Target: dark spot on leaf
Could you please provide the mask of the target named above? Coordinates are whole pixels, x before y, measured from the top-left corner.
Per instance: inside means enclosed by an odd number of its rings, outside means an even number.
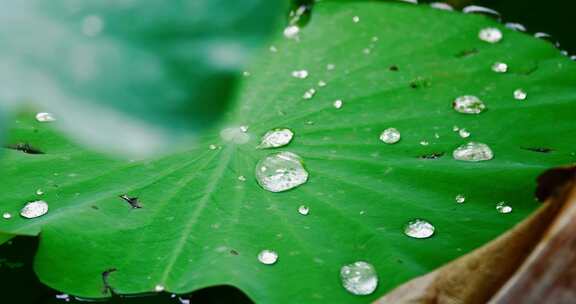
[[[523,147],[522,149],[534,152],[543,153],[549,153],[553,151],[551,148],[539,147]]]
[[[460,52],[455,55],[458,58],[462,58],[469,57],[478,53],[479,52],[478,49],[474,48],[472,49],[464,50]]]
[[[398,66],[394,65],[390,66],[389,69],[391,71],[395,71],[393,72],[399,71],[399,70]]]
[[[414,89],[425,87],[429,87],[431,86],[431,82],[428,80],[422,77],[418,77],[418,78],[412,81],[411,80],[410,87]]]
[[[14,144],[5,146],[6,148],[23,152],[27,154],[45,154],[45,153],[37,148],[34,147],[27,143],[16,143],[18,144]]]
[[[142,208],[142,206],[139,201],[137,197],[130,197],[125,194],[121,195],[119,197],[128,203],[129,203],[132,208]]]
[[[238,251],[237,251],[233,249],[231,249],[230,252],[230,254],[235,255],[239,255]]]
[[[566,167],[550,169],[541,174],[537,179],[538,186],[536,190],[535,195],[538,200],[542,202],[558,192],[565,185],[576,178],[576,166],[571,167]]]
[[[110,286],[109,281],[109,277],[111,273],[117,271],[117,269],[115,268],[111,268],[102,272],[102,279],[104,287],[103,288],[103,294],[109,294],[107,293],[113,294],[115,293],[112,287]]]
[[[92,205],[91,208],[95,210],[99,210],[99,207],[95,205]]]
[[[421,159],[425,159],[432,160],[441,158],[446,153],[442,152],[434,152],[432,153],[423,155],[419,157]]]

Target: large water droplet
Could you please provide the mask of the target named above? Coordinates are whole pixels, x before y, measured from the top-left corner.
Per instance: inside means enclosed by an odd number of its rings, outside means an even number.
[[[272,192],[282,192],[299,186],[305,183],[308,179],[309,174],[303,166],[301,158],[296,154],[289,152],[281,152],[267,156],[259,162],[256,167],[256,178],[261,187]]]
[[[466,96],[461,96],[455,99],[453,103],[453,108],[458,112],[465,114],[479,114],[484,111],[486,107],[482,100],[475,96],[469,95],[464,95]]]
[[[503,201],[496,204],[496,208],[497,212],[504,214],[511,213],[512,211],[512,207],[505,202]]]
[[[284,146],[290,143],[293,138],[294,134],[290,129],[284,128],[276,128],[278,129],[273,129],[264,134],[258,147],[259,148],[275,148]]]
[[[35,117],[38,122],[52,122],[56,120],[53,114],[52,113],[44,112],[39,112],[41,113],[37,113]]]
[[[305,206],[306,205],[301,205],[300,207],[299,205],[298,212],[302,215],[308,215],[310,210],[309,207]]]
[[[355,295],[368,295],[374,292],[378,284],[378,279],[376,271],[372,264],[362,261],[358,261],[351,264],[345,265],[340,269],[340,275],[343,287],[349,292]]]
[[[37,201],[29,202],[24,206],[20,212],[20,215],[25,218],[36,218],[45,215],[48,211],[48,205],[45,201],[39,200]]]
[[[497,43],[502,40],[503,36],[502,32],[497,28],[489,27],[490,28],[485,28],[480,31],[478,35],[479,38],[484,41],[490,43]]]
[[[508,70],[508,65],[505,63],[501,62],[497,62],[492,65],[492,71],[493,71],[497,73],[506,73]]]
[[[457,160],[464,161],[475,162],[491,160],[494,156],[493,152],[489,146],[485,144],[476,142],[470,142],[463,145],[454,150],[453,154],[453,158]]]
[[[307,78],[309,75],[308,71],[306,70],[296,70],[291,73],[292,77],[296,78],[303,79]]]
[[[262,250],[258,255],[258,260],[262,263],[267,265],[271,265],[276,263],[278,259],[278,255],[275,251],[269,250],[265,249],[267,250]]]
[[[422,239],[431,237],[434,234],[435,228],[432,224],[425,220],[421,219],[415,219],[408,222],[404,228],[404,233],[408,236],[414,238]]]
[[[393,144],[397,143],[401,138],[401,135],[399,131],[395,128],[388,128],[381,133],[379,139],[383,142],[389,144]]]
[[[522,89],[516,89],[513,94],[515,99],[518,100],[526,100],[527,98],[527,92]]]

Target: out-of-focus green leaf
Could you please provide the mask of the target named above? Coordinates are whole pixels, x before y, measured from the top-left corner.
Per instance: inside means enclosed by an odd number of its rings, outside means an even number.
[[[192,134],[214,122],[226,108],[233,94],[236,81],[252,52],[262,45],[281,19],[280,14],[287,5],[284,1],[254,0],[178,0],[170,1],[152,0],[146,1],[124,0],[23,0],[19,1],[1,0],[0,7],[0,103],[14,105],[32,101],[40,111],[54,112],[66,131],[74,134],[81,141],[91,144],[104,144],[103,149],[145,153],[166,141],[165,134]]]

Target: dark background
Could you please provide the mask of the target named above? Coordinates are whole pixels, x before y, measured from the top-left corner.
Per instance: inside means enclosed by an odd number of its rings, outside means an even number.
[[[460,7],[465,4],[474,4],[491,8],[500,12],[503,22],[517,22],[526,26],[529,33],[544,32],[552,35],[561,45],[560,49],[566,50],[572,55],[576,54],[576,1],[570,0],[549,0],[545,1],[523,0],[481,0],[475,1],[453,0]],[[66,302],[55,297],[58,293],[41,284],[34,274],[32,267],[33,256],[37,246],[36,239],[20,237],[7,244],[0,246],[0,303],[13,304],[61,304]],[[201,290],[181,297],[189,299],[191,303],[252,303],[240,290],[227,286],[222,286]],[[172,297],[168,293],[159,295],[133,298],[117,298],[96,303],[160,304],[169,303],[181,303],[177,297]],[[71,299],[70,303],[86,303]],[[296,0],[302,3],[310,0]]]

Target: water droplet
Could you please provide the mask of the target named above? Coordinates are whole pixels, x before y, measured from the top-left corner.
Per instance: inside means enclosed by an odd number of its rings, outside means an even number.
[[[442,10],[453,11],[453,7],[450,4],[442,2],[434,2],[429,5],[433,8]]]
[[[459,131],[459,127],[455,125],[455,127],[454,125],[452,129],[454,132],[458,132]]]
[[[304,99],[308,100],[313,98],[316,93],[316,90],[313,88],[311,88],[307,90],[303,95],[303,99]]]
[[[290,129],[284,128],[276,128],[278,129],[273,129],[264,134],[261,140],[261,142],[258,146],[258,148],[275,148],[284,146],[290,143],[293,138],[294,134]]]
[[[269,48],[269,51],[275,53],[279,50],[273,45],[272,44]]]
[[[422,239],[431,237],[435,233],[435,228],[432,224],[425,220],[421,219],[415,219],[408,222],[405,227],[404,230],[405,235],[414,238]]]
[[[354,23],[358,23],[360,21],[360,17],[358,16],[354,16],[352,19]]]
[[[300,205],[302,206],[299,206],[298,211],[301,215],[308,215],[310,210],[308,209],[310,208],[304,205]]]
[[[464,195],[460,194],[459,194],[455,197],[455,201],[460,204],[465,202],[466,199]]]
[[[362,52],[367,55],[369,55],[371,53],[371,49],[369,48],[364,48]]]
[[[294,25],[291,25],[285,28],[283,33],[285,37],[289,39],[293,39],[297,38],[300,31],[300,29],[298,26]]]
[[[218,148],[217,145],[213,144],[210,144],[209,147],[210,150],[216,150]]]
[[[503,36],[502,32],[497,28],[493,28],[491,27],[489,28],[485,28],[480,31],[478,37],[482,40],[489,43],[497,43],[502,40]]]
[[[258,255],[258,260],[262,263],[267,265],[271,265],[276,263],[278,259],[278,255],[275,251],[269,250],[265,249],[267,250],[262,250]]]
[[[515,99],[518,100],[526,100],[527,98],[527,93],[522,89],[516,89],[513,94]]]
[[[342,108],[343,104],[343,101],[341,100],[335,100],[333,104],[334,108],[338,109]]]
[[[511,213],[512,211],[512,207],[505,202],[503,201],[496,204],[496,208],[497,212],[504,214]]]
[[[330,71],[335,69],[336,67],[336,65],[334,64],[327,64],[326,67],[327,70]]]
[[[482,14],[486,15],[500,19],[500,13],[497,11],[486,7],[474,5],[469,5],[471,6],[467,6],[462,9],[462,12],[468,14]]]
[[[56,120],[53,114],[52,113],[44,112],[39,112],[41,113],[37,113],[35,117],[38,122],[52,122]]]
[[[307,78],[309,75],[308,71],[306,70],[296,70],[291,73],[292,77],[296,78],[303,79]]]
[[[256,178],[260,186],[266,190],[273,192],[282,192],[299,186],[307,182],[309,174],[308,173],[303,166],[301,158],[296,154],[289,152],[282,152],[270,155],[259,161],[256,167]]]
[[[245,125],[241,125],[239,128],[241,132],[246,133],[248,131],[249,127]]]
[[[159,284],[155,286],[154,289],[155,292],[161,292],[165,290],[165,287],[162,285]]]
[[[429,144],[429,142],[425,140],[421,140],[423,141],[420,141],[420,145],[424,146],[428,146]]]
[[[246,177],[242,175],[240,176],[238,176],[238,180],[243,182],[246,181]]]
[[[485,110],[486,106],[478,97],[470,95],[464,95],[466,96],[461,96],[456,99],[453,103],[453,108],[458,112],[465,114],[479,114]]]
[[[24,206],[20,212],[20,215],[25,218],[36,218],[45,215],[48,211],[48,205],[45,201],[39,200],[37,201],[29,202]]]
[[[319,81],[318,82],[318,86],[321,87],[325,87],[327,84],[325,81],[321,80]]]
[[[471,134],[470,132],[463,128],[459,130],[458,129],[458,133],[460,137],[464,138],[468,138]]]
[[[395,128],[388,128],[381,133],[379,139],[383,142],[389,144],[394,144],[401,140],[401,135],[399,131]]]
[[[247,71],[243,71],[242,74],[244,77],[248,77],[252,74],[251,73]]]
[[[103,29],[104,25],[104,23],[101,17],[96,15],[89,15],[84,18],[82,22],[82,33],[87,36],[93,37],[98,35],[99,34],[100,34]]]
[[[65,301],[66,302],[70,302],[70,300],[71,300],[69,295],[67,294],[56,294],[55,297],[56,299]]]
[[[4,219],[8,219],[12,218],[12,217],[11,213],[7,212],[6,212],[5,213],[4,212],[2,216]]]
[[[35,193],[39,196],[44,194],[44,191],[41,189],[37,189]]]
[[[485,161],[490,160],[494,158],[493,152],[489,146],[485,144],[476,142],[470,142],[463,145],[454,150],[453,154],[453,158],[456,160],[474,162]]]
[[[501,62],[497,62],[492,65],[492,71],[493,71],[497,73],[506,73],[508,70],[508,65],[505,63]]]
[[[379,37],[375,36],[374,35],[371,39],[372,42],[376,42],[379,41]]]
[[[506,27],[513,30],[522,32],[526,32],[527,30],[525,26],[519,23],[509,22],[505,24]]]
[[[376,271],[373,265],[363,261],[358,261],[341,267],[340,274],[343,287],[349,292],[355,295],[368,295],[374,292],[378,284],[378,279]]]

